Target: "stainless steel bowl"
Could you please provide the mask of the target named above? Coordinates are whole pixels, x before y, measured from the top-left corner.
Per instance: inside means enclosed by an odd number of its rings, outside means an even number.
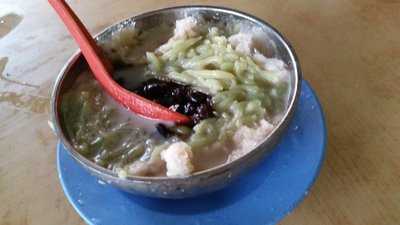
[[[293,49],[283,36],[269,24],[253,16],[234,10],[225,8],[205,6],[181,6],[179,7],[161,9],[129,18],[115,24],[107,28],[95,37],[99,40],[109,40],[114,32],[131,26],[135,26],[142,29],[153,27],[163,22],[169,23],[172,27],[175,21],[190,15],[201,16],[204,20],[212,22],[225,22],[229,23],[233,21],[243,23],[260,28],[269,38],[266,43],[270,49],[270,56],[282,59],[288,66],[291,74],[290,79],[291,87],[288,107],[283,118],[261,145],[244,156],[232,162],[223,164],[213,168],[197,172],[187,177],[178,178],[158,177],[146,177],[130,176],[125,179],[119,178],[116,173],[99,166],[79,154],[65,134],[65,126],[60,115],[60,107],[63,95],[71,86],[79,74],[88,67],[79,51],[71,57],[58,76],[52,94],[52,118],[55,131],[70,154],[80,165],[92,174],[102,180],[123,190],[141,195],[162,198],[184,198],[214,191],[222,188],[265,157],[270,152],[281,137],[292,117],[300,91],[301,73],[299,64]]]

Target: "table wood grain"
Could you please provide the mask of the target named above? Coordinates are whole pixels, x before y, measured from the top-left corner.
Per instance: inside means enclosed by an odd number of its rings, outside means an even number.
[[[309,195],[297,209],[281,222],[282,225],[400,225],[400,27],[400,0],[301,0],[281,1],[277,0],[253,1],[236,0],[228,1],[159,1],[99,0],[93,1],[71,0],[70,3],[93,33],[98,32],[107,26],[126,17],[142,12],[162,7],[186,4],[203,4],[218,5],[235,8],[253,14],[270,22],[286,35],[293,45],[300,59],[305,79],[309,80],[319,96],[326,114],[328,133],[327,157],[319,178]],[[50,88],[56,75],[66,61],[77,48],[56,15],[44,0],[0,0],[0,87],[0,225],[75,225],[84,223],[69,204],[62,192],[57,175],[55,152],[56,138],[50,130],[47,123],[49,116],[48,104]]]

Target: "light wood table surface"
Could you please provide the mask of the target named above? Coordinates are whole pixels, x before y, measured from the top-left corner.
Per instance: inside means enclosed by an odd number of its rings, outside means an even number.
[[[182,4],[215,4],[239,9],[265,19],[282,31],[294,46],[300,59],[305,78],[312,84],[319,96],[326,114],[329,136],[327,157],[319,178],[309,195],[302,204],[280,224],[287,225],[400,225],[400,41],[400,0],[300,0],[282,1],[278,0],[264,1],[161,1],[97,0],[93,1],[71,0],[70,3],[93,33],[98,32],[110,24],[129,16],[157,8]],[[61,68],[77,47],[45,0],[0,0],[0,16],[9,15],[0,19],[0,213],[0,225],[71,225],[84,224],[65,198],[60,186],[56,170],[56,138],[49,129],[47,122],[49,117],[48,106],[50,86]]]

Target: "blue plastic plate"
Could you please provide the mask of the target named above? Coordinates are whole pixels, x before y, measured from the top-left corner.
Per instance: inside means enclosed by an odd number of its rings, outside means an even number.
[[[61,144],[58,145],[58,170],[62,186],[67,197],[75,209],[88,224],[118,225],[260,225],[275,224],[295,208],[300,201],[307,195],[319,172],[324,156],[326,140],[326,128],[322,110],[317,98],[307,82],[303,82],[301,95],[298,107],[294,117],[286,133],[272,154],[265,159],[261,164],[223,190],[207,195],[191,199],[175,200],[161,200],[135,196],[121,191],[109,185],[103,183],[89,174],[74,161]]]

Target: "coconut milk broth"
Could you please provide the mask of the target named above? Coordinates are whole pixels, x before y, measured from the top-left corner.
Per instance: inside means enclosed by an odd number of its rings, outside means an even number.
[[[106,53],[114,62],[115,68],[114,79],[118,79],[123,78],[130,87],[135,86],[150,78],[149,74],[146,74],[146,64],[142,61],[142,57],[146,51],[152,51],[167,41],[172,34],[173,27],[162,24],[160,26],[149,30],[144,36],[145,38],[139,47],[135,46],[135,54],[128,54],[124,57],[119,58],[113,55],[113,47],[106,42],[101,43],[102,46]],[[166,139],[159,135],[156,129],[156,125],[161,122],[143,118],[122,107],[104,92],[103,96],[105,101],[104,104],[108,108],[117,110],[113,122],[115,127],[127,123],[132,127],[138,128],[145,133],[139,136],[145,144],[142,155],[137,160],[144,162],[149,159],[154,149],[148,148],[147,144],[154,147],[154,143],[172,142],[175,140]],[[211,146],[207,146],[203,150],[196,153],[193,163],[196,171],[213,167],[226,162],[231,150],[232,143],[225,143],[225,148],[218,144]],[[236,23],[216,23],[216,27],[224,27],[225,36],[243,30],[249,31],[248,24],[242,25],[233,25]],[[79,77],[74,84],[72,89],[78,89],[78,87],[89,80],[93,81],[95,86],[99,86],[89,72],[84,72]],[[266,53],[266,55],[275,57],[273,47],[268,41],[267,36],[265,36],[266,40],[265,45],[273,49],[261,49],[261,52]],[[274,124],[280,121],[283,114],[278,114],[273,119]],[[211,24],[206,24],[202,20],[202,29],[205,30],[209,28]],[[156,175],[165,175],[165,168],[161,166],[161,171]],[[98,155],[103,154],[100,150],[96,155],[92,157],[94,161]],[[120,145],[127,145],[126,141],[121,141]],[[107,167],[115,170],[116,167],[112,166]],[[117,167],[123,166],[117,163]],[[171,126],[168,122],[166,125]],[[287,93],[286,99],[289,97]]]

